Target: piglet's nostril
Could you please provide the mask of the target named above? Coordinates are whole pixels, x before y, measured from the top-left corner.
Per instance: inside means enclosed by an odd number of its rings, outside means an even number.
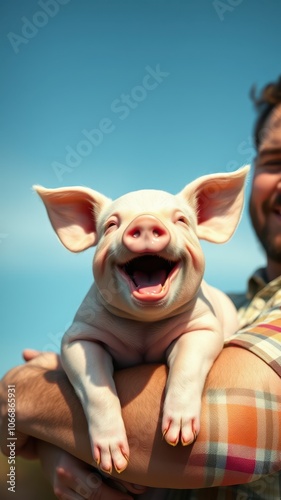
[[[158,228],[154,229],[153,228],[152,233],[155,238],[161,237],[164,233],[165,235],[165,232]]]
[[[132,237],[135,238],[139,238],[141,234],[139,230],[135,230],[132,234]]]

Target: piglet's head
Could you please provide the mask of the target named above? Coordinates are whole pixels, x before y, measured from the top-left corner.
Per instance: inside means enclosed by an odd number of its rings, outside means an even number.
[[[190,183],[177,195],[155,190],[142,190],[129,193],[113,201],[96,191],[82,187],[73,187],[53,189],[46,189],[40,186],[33,186],[45,204],[52,225],[59,238],[66,248],[73,252],[80,252],[92,246],[96,246],[93,268],[96,284],[107,308],[126,317],[151,320],[157,320],[180,312],[197,293],[204,273],[204,257],[198,239],[202,239],[217,243],[223,243],[229,240],[235,230],[240,218],[243,206],[245,180],[249,167],[245,167],[235,172],[203,176]],[[143,312],[145,308],[146,314],[144,318]]]

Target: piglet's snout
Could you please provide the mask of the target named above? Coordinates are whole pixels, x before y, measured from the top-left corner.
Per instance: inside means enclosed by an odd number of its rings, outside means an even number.
[[[169,244],[171,236],[169,232],[162,222],[152,215],[141,215],[133,220],[126,229],[123,235],[123,244],[132,252],[138,253],[151,252],[161,252]]]

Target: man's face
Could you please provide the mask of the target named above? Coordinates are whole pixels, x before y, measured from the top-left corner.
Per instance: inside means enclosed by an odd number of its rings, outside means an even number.
[[[278,105],[272,112],[266,122],[264,127],[256,161],[249,207],[250,214],[253,226],[260,241],[270,260],[281,263],[281,105]]]

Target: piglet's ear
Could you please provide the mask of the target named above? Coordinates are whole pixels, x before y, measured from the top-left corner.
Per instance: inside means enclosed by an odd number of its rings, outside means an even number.
[[[97,218],[100,211],[110,200],[101,194],[91,189],[82,187],[69,187],[53,189],[47,189],[38,185],[32,187],[39,194],[45,205],[49,218],[54,229],[63,245],[72,252],[80,252],[97,244]]]
[[[197,235],[199,239],[203,239],[215,243],[223,243],[229,240],[233,234],[239,222],[243,208],[244,200],[245,182],[250,166],[248,165],[238,170],[230,173],[214,174],[203,176],[195,180],[184,188],[179,195],[185,198],[185,200],[195,211],[197,215]]]

